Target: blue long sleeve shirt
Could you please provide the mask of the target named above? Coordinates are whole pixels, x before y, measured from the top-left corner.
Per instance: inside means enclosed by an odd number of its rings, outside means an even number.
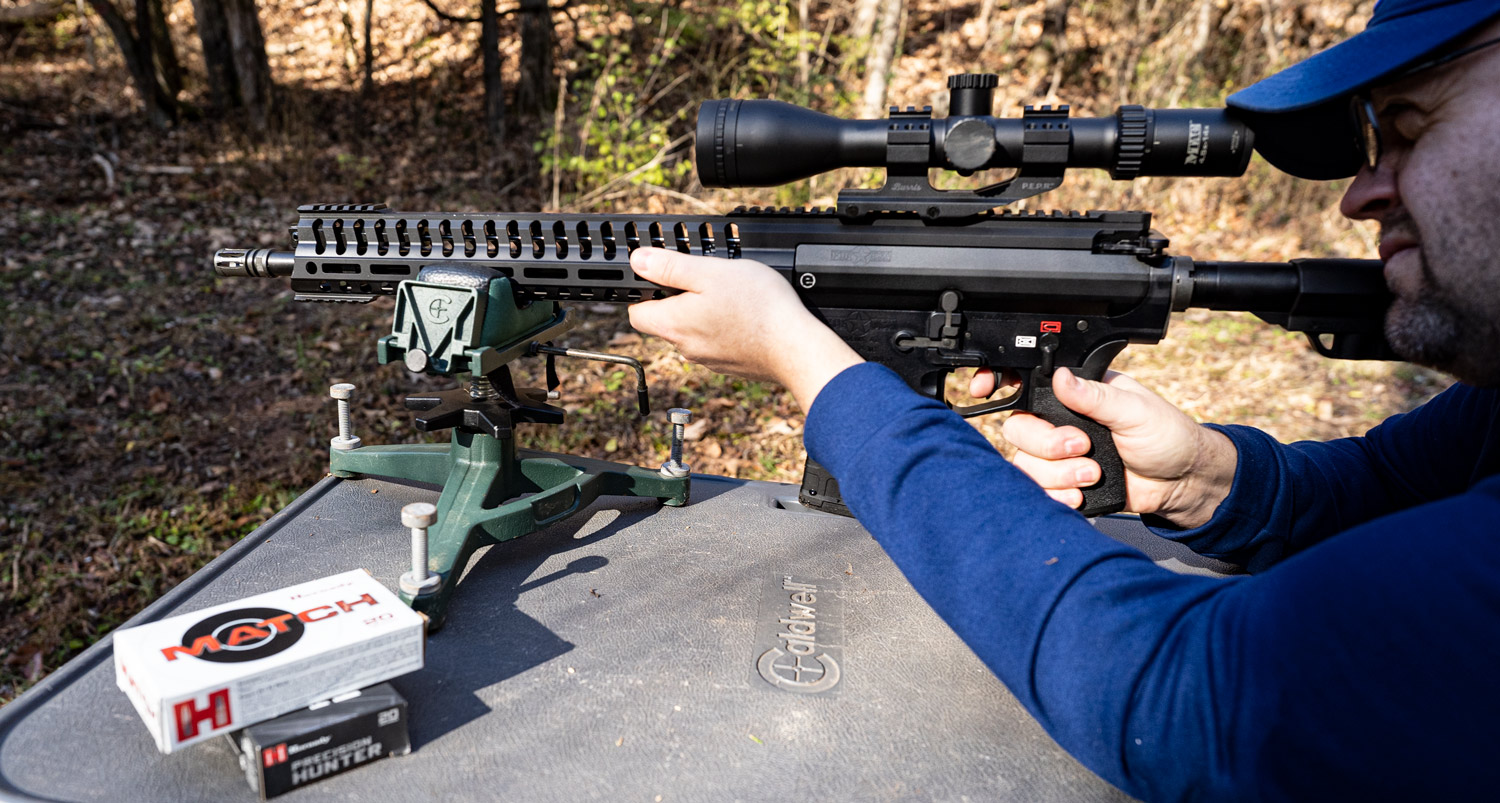
[[[1204,554],[1239,563],[1254,573],[1228,580],[1175,574],[1093,529],[1080,515],[1053,501],[952,411],[909,390],[894,373],[868,362],[845,370],[823,389],[809,412],[805,434],[809,453],[839,478],[846,502],[918,590],[1063,747],[1101,777],[1145,800],[1384,800],[1491,799],[1500,794],[1500,392],[1456,386],[1410,414],[1393,417],[1362,438],[1284,445],[1249,427],[1222,427],[1240,452],[1233,489],[1210,523],[1190,531],[1157,530]]]

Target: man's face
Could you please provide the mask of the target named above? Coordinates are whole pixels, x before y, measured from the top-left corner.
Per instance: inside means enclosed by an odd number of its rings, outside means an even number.
[[[1384,153],[1377,169],[1363,168],[1347,191],[1340,210],[1353,219],[1377,219],[1381,225],[1380,253],[1388,283],[1396,298],[1386,321],[1386,337],[1404,358],[1442,370],[1474,386],[1500,386],[1500,101],[1500,48],[1488,48],[1371,93],[1381,126]],[[1483,29],[1465,44],[1500,36],[1499,22]]]

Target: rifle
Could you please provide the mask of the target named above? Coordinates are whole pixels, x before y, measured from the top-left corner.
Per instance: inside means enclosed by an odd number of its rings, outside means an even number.
[[[1124,105],[1110,118],[1069,118],[1068,107],[1027,109],[1021,119],[989,117],[995,76],[951,76],[951,116],[933,119],[930,109],[892,109],[887,120],[843,120],[777,101],[720,100],[703,103],[698,117],[697,166],[705,186],[768,186],[845,166],[884,166],[887,184],[876,190],[843,190],[835,209],[739,208],[726,215],[396,213],[382,204],[300,206],[291,251],[230,249],[216,253],[213,267],[222,276],[288,277],[299,301],[366,302],[462,269],[473,276],[505,279],[520,306],[574,301],[624,303],[662,297],[669,291],[634,276],[628,254],[643,244],[713,257],[757,259],[786,276],[810,310],[865,358],[893,368],[918,393],[944,401],[944,379],[959,367],[988,367],[1021,380],[1013,396],[954,409],[966,417],[1007,410],[1029,411],[1057,425],[1076,425],[1089,435],[1103,478],[1083,491],[1085,516],[1116,512],[1124,506],[1124,470],[1107,429],[1064,408],[1051,393],[1051,376],[1060,365],[1096,381],[1126,344],[1159,342],[1173,312],[1194,308],[1249,312],[1290,331],[1303,332],[1320,355],[1346,359],[1395,359],[1382,334],[1390,298],[1378,260],[1300,259],[1286,263],[1201,261],[1170,254],[1146,211],[996,213],[996,207],[1058,187],[1067,167],[1100,167],[1119,180],[1145,175],[1241,175],[1249,161],[1254,132],[1224,109],[1156,110]],[[798,498],[808,507],[848,515],[834,478],[809,459]],[[1010,179],[978,190],[938,190],[927,179],[932,166],[965,174],[1003,166],[1018,169]],[[381,360],[429,365],[413,328],[405,336],[382,340]],[[510,359],[547,352],[539,345],[467,367],[488,377]]]

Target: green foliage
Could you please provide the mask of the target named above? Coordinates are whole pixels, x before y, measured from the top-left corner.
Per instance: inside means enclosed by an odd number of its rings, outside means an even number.
[[[737,394],[742,394],[746,400],[752,403],[760,403],[771,397],[776,390],[775,386],[756,381],[733,379],[731,383],[731,390]]]
[[[569,96],[579,101],[588,92],[587,119],[583,121],[572,152],[563,152],[570,143],[558,142],[558,132],[548,129],[534,145],[544,171],[549,175],[561,172],[577,188],[599,187],[630,174],[629,182],[668,186],[691,171],[691,162],[682,158],[669,158],[672,126],[689,118],[686,107],[665,118],[649,115],[650,105],[642,102],[634,88],[621,82],[627,70],[620,51],[609,52],[595,80],[578,79],[573,82]]]
[[[356,156],[348,153],[339,153],[336,157],[336,164],[341,175],[340,182],[360,191],[377,186],[382,174],[375,160],[367,155]]]
[[[778,98],[794,102],[805,101],[806,91],[785,91],[790,82],[791,65],[795,65],[798,51],[817,47],[816,37],[810,32],[794,30],[791,3],[784,0],[743,0],[715,7],[714,26],[737,32],[747,40],[729,67],[743,82],[734,88],[736,95],[742,92],[749,97]]]
[[[565,195],[588,207],[612,190],[641,185],[686,188],[692,169],[688,154],[697,105],[703,99],[722,96],[773,98],[806,105],[834,80],[827,70],[812,70],[804,83],[797,69],[798,52],[819,50],[820,38],[813,30],[797,30],[794,7],[789,0],[749,0],[706,7],[635,2],[595,8],[592,32],[578,42],[577,61],[565,100],[566,115],[561,130],[546,129],[532,145],[543,171]],[[833,91],[836,104],[848,102],[845,94]],[[796,203],[797,198],[778,198],[783,203]]]

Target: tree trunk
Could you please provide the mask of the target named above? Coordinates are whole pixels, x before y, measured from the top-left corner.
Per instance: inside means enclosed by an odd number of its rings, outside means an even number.
[[[982,0],[978,18],[978,39],[971,38],[969,42],[971,47],[982,48],[990,43],[993,24],[992,19],[996,4],[996,0]]]
[[[88,0],[90,6],[103,20],[120,50],[137,91],[152,122],[162,126],[175,119],[176,105],[159,82],[151,54],[151,43],[149,11],[140,20],[137,30],[143,37],[132,31],[132,25],[109,0]],[[137,0],[138,13],[147,0]]]
[[[855,0],[855,7],[849,35],[860,45],[868,46],[868,39],[873,35],[877,14],[880,7],[880,0]]]
[[[373,61],[372,24],[374,5],[374,0],[366,0],[364,27],[363,79],[361,89],[361,95],[367,102],[373,91]]]
[[[862,117],[869,119],[884,117],[889,75],[894,63],[904,0],[881,0],[881,15],[866,65],[866,82],[862,106]]]
[[[269,126],[273,89],[263,35],[254,0],[222,0],[232,55],[232,60],[239,100],[246,113],[250,128],[257,132],[265,131]]]
[[[798,89],[805,92],[809,85],[811,68],[810,53],[812,42],[809,33],[809,0],[799,0],[798,11],[798,29],[799,45],[797,49]]]
[[[60,15],[66,6],[61,0],[37,0],[21,5],[0,7],[0,24],[13,24],[54,19]]]
[[[517,107],[526,112],[538,113],[548,107],[548,97],[554,85],[552,55],[554,35],[551,13],[546,0],[520,0],[520,29],[521,45],[517,95]]]
[[[1276,0],[1262,0],[1263,15],[1261,22],[1261,29],[1265,39],[1268,65],[1279,68],[1281,60],[1280,51],[1275,31],[1274,18],[1276,11]]]
[[[494,144],[499,145],[504,138],[505,120],[505,104],[501,71],[500,55],[498,49],[498,19],[496,9],[496,0],[480,0],[481,39],[484,91],[485,121],[488,135]]]
[[[158,80],[153,53],[153,40],[149,6],[150,0],[135,0],[135,32],[134,36],[136,71],[141,73],[144,81],[148,86],[141,92],[148,119],[158,127],[166,127],[170,122],[167,117],[166,106],[156,91]]]
[[[1210,42],[1210,38],[1216,24],[1216,4],[1211,0],[1198,0],[1197,9],[1197,17],[1194,36],[1189,49],[1189,60],[1196,60],[1206,51]]]
[[[240,106],[240,102],[233,60],[233,50],[230,42],[226,17],[220,0],[192,0],[197,29],[205,61],[211,108],[219,111]]]
[[[159,78],[169,97],[174,99],[181,93],[183,86],[181,66],[173,44],[163,9],[163,0],[149,0],[148,6],[150,14],[152,46]]]
[[[1037,47],[1033,48],[1027,63],[1027,71],[1036,82],[1034,93],[1050,96],[1055,92],[1060,81],[1063,61],[1067,53],[1066,33],[1069,4],[1068,0],[1045,0],[1042,16],[1042,35]]]
[[[348,0],[340,0],[337,4],[341,23],[345,33],[343,46],[346,72],[352,84],[359,70],[359,60],[357,55],[359,44]]]

